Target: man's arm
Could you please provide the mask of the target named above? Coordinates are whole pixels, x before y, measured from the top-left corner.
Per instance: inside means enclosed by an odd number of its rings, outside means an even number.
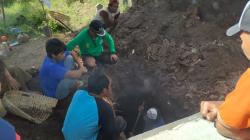
[[[85,64],[83,62],[83,58],[82,60],[81,55],[80,57],[77,51],[76,53],[74,49],[72,52],[71,50],[71,56],[72,56],[74,60],[78,65],[79,66]]]
[[[118,56],[114,53],[116,53],[114,41],[112,37],[109,33],[106,33],[105,37],[104,38],[107,44],[111,55],[110,54],[110,58],[112,62],[112,63],[117,61],[118,60]]]
[[[120,16],[120,12],[116,15],[115,15],[114,19],[117,20],[118,20],[119,16]]]
[[[115,45],[114,41],[112,37],[109,33],[105,33],[107,34],[104,36],[104,39],[108,46],[110,53],[112,54],[116,53]]]
[[[230,126],[225,124],[224,122],[220,116],[219,112],[219,108],[223,102],[224,101],[202,101],[201,104],[201,110],[202,116],[206,119],[210,121],[214,121],[216,127],[218,132],[225,137],[237,140],[249,140],[250,136],[250,129],[239,129],[233,128]]]
[[[72,51],[77,45],[80,46],[78,45],[83,44],[83,40],[84,32],[83,31],[81,32],[74,38],[70,41],[69,41],[67,45],[67,49],[68,51]]]
[[[66,78],[80,78],[82,75],[83,74],[87,72],[87,68],[83,66],[83,63],[80,63],[79,65],[79,69],[77,70],[72,70],[68,71],[65,75]]]
[[[114,21],[114,28],[118,23],[118,19],[120,15],[120,11],[116,16],[115,14]]]
[[[11,75],[7,69],[5,69],[5,76],[7,80],[11,87],[12,88],[16,90],[17,90],[21,87],[20,83],[17,82]]]
[[[109,18],[109,16],[107,12],[103,10],[100,12],[100,15],[103,19],[104,22],[107,27],[113,26],[114,22],[115,21],[111,21]]]
[[[225,137],[230,138],[236,140],[249,140],[250,138],[250,128],[244,129],[236,129],[229,126],[225,124],[221,118],[219,113],[218,112],[217,119],[215,122],[215,127],[216,127],[218,132]]]

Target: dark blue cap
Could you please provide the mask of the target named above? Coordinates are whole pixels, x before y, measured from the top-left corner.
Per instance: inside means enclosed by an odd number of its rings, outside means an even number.
[[[99,36],[104,36],[106,32],[104,29],[104,25],[101,21],[97,20],[93,20],[93,22],[92,20],[89,26],[92,30],[94,30],[95,33]]]

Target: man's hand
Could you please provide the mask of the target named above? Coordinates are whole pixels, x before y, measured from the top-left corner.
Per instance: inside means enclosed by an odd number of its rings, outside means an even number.
[[[20,83],[15,80],[11,75],[7,69],[6,68],[5,73],[6,78],[12,89],[17,90],[21,88],[21,87]]]
[[[88,71],[86,67],[83,65],[84,63],[82,59],[83,58],[78,57],[77,60],[76,60],[80,70],[81,70],[82,73],[86,73]]]
[[[88,70],[87,69],[84,65],[83,67],[83,63],[80,67],[81,72],[83,73],[87,73]]]
[[[212,101],[202,101],[200,105],[200,111],[203,117],[209,121],[214,121],[216,119],[218,111],[218,104],[217,106],[216,102]]]
[[[14,78],[10,78],[9,81],[9,83],[12,89],[17,90],[21,88],[21,87],[20,83],[15,80]]]
[[[144,105],[140,105],[138,108],[138,112],[141,112],[141,114],[144,110]]]
[[[110,60],[114,62],[118,60],[118,56],[115,54],[113,54],[109,57],[112,59]]]
[[[76,61],[79,66],[79,67],[85,63],[83,61],[82,58],[78,57],[77,56]]]

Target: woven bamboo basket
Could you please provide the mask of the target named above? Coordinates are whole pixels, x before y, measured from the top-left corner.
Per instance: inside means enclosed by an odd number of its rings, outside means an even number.
[[[13,90],[11,91],[6,92],[3,98],[3,105],[9,113],[11,113],[18,116],[26,119],[32,122],[39,124],[46,120],[50,115],[52,113],[52,109],[56,106],[57,102],[57,99],[52,98],[37,94],[33,93],[29,93],[20,91]]]

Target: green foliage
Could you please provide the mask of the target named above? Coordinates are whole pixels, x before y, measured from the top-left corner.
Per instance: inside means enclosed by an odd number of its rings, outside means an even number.
[[[73,2],[80,1],[78,0],[66,0],[66,3],[69,5],[73,3]]]
[[[44,19],[43,16],[44,16],[42,12],[41,6],[39,6],[39,1],[37,0],[17,0],[13,1],[10,1],[15,3],[8,3],[7,6],[5,6],[6,19],[6,23],[7,27],[18,27],[22,29],[23,31],[27,32],[34,33],[34,29],[37,29],[37,26],[41,24]],[[3,27],[4,26],[0,25],[0,29],[4,30],[8,30],[1,27]]]
[[[20,29],[25,32],[31,35],[35,35],[38,34],[38,30],[35,28],[33,28],[33,27],[26,24],[23,24],[19,26]]]
[[[0,35],[5,34],[9,33],[6,31],[8,30],[6,30],[2,28],[2,30],[0,27]]]
[[[6,20],[7,27],[18,27],[22,28],[25,32],[36,33],[34,30],[39,31],[44,27],[47,26],[46,20],[44,15],[44,11],[42,9],[41,3],[37,0],[4,0],[8,1],[5,6]],[[53,11],[61,13],[70,16],[70,25],[73,30],[78,30],[87,25],[91,19],[95,16],[96,12],[96,5],[99,3],[105,6],[107,6],[109,0],[50,0],[52,6],[50,10],[47,6],[44,6],[46,11]],[[52,19],[48,19],[48,26],[54,31],[60,31],[62,28],[56,21]],[[122,12],[128,8],[120,3],[120,8]],[[0,33],[5,31],[8,29],[4,29],[2,24],[0,21]]]
[[[48,25],[52,30],[53,32],[57,32],[63,29],[59,24],[58,22],[53,19],[49,19],[48,21]]]
[[[5,5],[10,5],[14,3],[18,3],[16,2],[21,3],[27,3],[35,0],[4,0],[5,4],[4,2]]]
[[[36,27],[39,26],[42,22],[43,21],[45,20],[43,16],[45,16],[41,13],[43,12],[35,12],[37,13],[33,14],[32,15],[28,17],[29,22],[28,25],[29,23],[32,27]]]
[[[66,3],[69,5],[76,2],[79,2],[83,4],[86,3],[96,4],[99,3],[104,4],[108,2],[108,0],[66,0]]]

